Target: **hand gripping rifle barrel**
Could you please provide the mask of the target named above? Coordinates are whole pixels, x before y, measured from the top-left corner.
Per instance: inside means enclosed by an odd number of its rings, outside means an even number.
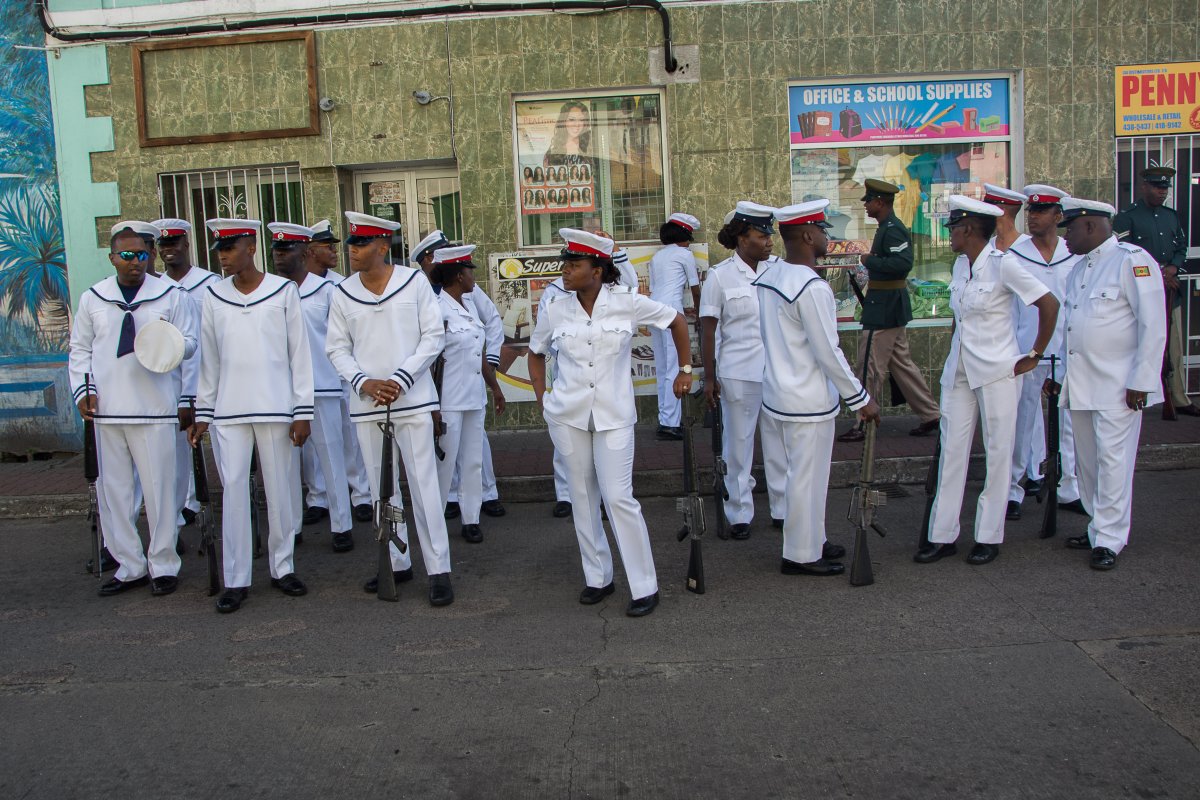
[[[859,478],[853,491],[847,517],[855,527],[855,542],[850,574],[850,585],[855,586],[871,585],[874,581],[869,551],[867,532],[873,530],[882,537],[887,533],[875,520],[877,508],[885,504],[886,499],[883,493],[873,488],[873,469],[875,441],[878,424],[874,422],[866,423],[864,446]]]
[[[683,515],[684,523],[676,538],[681,541],[690,536],[690,553],[686,584],[686,589],[697,594],[705,594],[705,587],[701,543],[705,529],[704,506],[698,490],[699,484],[693,436],[693,418],[686,407],[689,401],[686,396],[683,400],[685,408],[683,416],[684,438],[684,484],[685,496],[677,500],[677,508]]]
[[[196,499],[200,506],[196,521],[201,533],[199,553],[206,557],[208,578],[208,595],[213,596],[222,589],[219,567],[218,550],[219,537],[216,530],[216,523],[211,510],[211,497],[208,482],[203,440],[196,443],[192,450],[193,473]],[[194,418],[195,405],[193,400],[191,406]]]
[[[91,569],[98,578],[102,577],[103,532],[98,507],[98,498],[97,483],[99,474],[95,424],[93,420],[84,420],[84,463],[85,477],[89,486],[89,496],[88,519],[92,535],[92,552]],[[89,398],[93,395],[90,381],[90,374],[85,374],[85,397]]]
[[[390,420],[391,403],[386,410],[385,422],[378,423],[383,434],[378,498],[375,502],[375,521],[378,545],[377,586],[377,599],[392,602],[398,601],[398,595],[391,563],[390,545],[394,544],[402,554],[407,551],[407,544],[397,536],[397,525],[405,523],[403,509],[391,504],[392,491],[395,484],[394,461],[394,427]]]
[[[1047,400],[1046,441],[1047,455],[1042,488],[1037,497],[1038,502],[1045,502],[1042,524],[1039,534],[1040,538],[1049,538],[1055,536],[1057,532],[1058,489],[1062,475],[1060,425],[1059,410],[1060,396],[1057,388],[1049,393]],[[1057,364],[1057,356],[1053,354],[1050,358],[1050,379],[1053,384],[1057,384],[1056,368]]]

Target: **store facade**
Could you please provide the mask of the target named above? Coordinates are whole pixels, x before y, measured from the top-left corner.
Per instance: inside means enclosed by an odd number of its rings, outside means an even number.
[[[355,209],[399,220],[403,228],[392,250],[399,259],[433,226],[478,245],[491,266],[487,289],[500,299],[505,267],[528,286],[505,326],[516,344],[534,320],[536,281],[553,278],[554,232],[564,224],[604,228],[644,259],[666,214],[679,209],[701,218],[698,257],[715,264],[728,255],[715,241],[722,218],[740,197],[777,205],[817,196],[833,199],[845,262],[874,233],[856,198],[866,177],[892,178],[906,187],[901,207],[914,232],[918,262],[910,285],[918,315],[910,339],[918,363],[936,384],[949,341],[943,291],[952,258],[939,224],[949,192],[977,193],[983,181],[1013,185],[1047,181],[1083,196],[1115,200],[1118,160],[1112,126],[1115,68],[1167,51],[1178,62],[1200,57],[1200,27],[1192,2],[1141,4],[1137,13],[1112,0],[1081,0],[1064,9],[1041,0],[1009,0],[979,5],[923,0],[668,2],[669,43],[658,14],[644,7],[600,13],[445,14],[441,17],[244,31],[234,35],[149,37],[137,42],[72,42],[50,60],[67,244],[72,263],[96,264],[70,273],[73,298],[105,274],[106,228],[119,217],[248,215],[310,223]],[[182,8],[202,23],[237,9],[223,0],[163,3],[50,0],[49,22],[65,35],[177,27]],[[856,352],[854,305],[843,292],[840,313],[846,352]],[[519,403],[504,425],[540,425],[535,407]],[[414,3],[357,3],[384,11]],[[667,73],[664,47],[680,66]],[[287,4],[300,17],[306,3]]]

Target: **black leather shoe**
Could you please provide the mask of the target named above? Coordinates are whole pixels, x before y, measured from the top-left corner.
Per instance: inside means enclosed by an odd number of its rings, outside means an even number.
[[[484,501],[481,505],[481,511],[485,514],[492,517],[500,517],[505,516],[506,510],[502,504],[498,499]]]
[[[351,530],[342,532],[335,532],[332,536],[332,548],[334,552],[346,552],[354,549],[354,543]]]
[[[632,617],[641,617],[652,613],[659,603],[659,592],[654,593],[645,597],[631,600],[625,615]]]
[[[181,515],[184,520],[183,526],[188,526],[193,525],[197,518],[197,512],[187,508],[183,508],[181,511]]]
[[[1106,571],[1115,568],[1117,555],[1111,549],[1103,547],[1097,547],[1092,550],[1091,554],[1090,565],[1092,569]]]
[[[1018,520],[1022,518],[1020,502],[1010,500],[1007,504],[1005,518],[1007,520]]]
[[[228,588],[222,593],[216,602],[216,608],[219,613],[231,613],[237,611],[242,603],[248,597],[248,589],[244,587],[240,588]]]
[[[1089,536],[1086,533],[1081,535],[1066,538],[1065,545],[1068,549],[1085,550],[1089,550],[1093,549]]]
[[[842,434],[836,437],[838,442],[847,443],[862,442],[865,438],[865,434],[862,428],[856,425]]]
[[[1176,413],[1188,416],[1200,417],[1200,408],[1193,404],[1189,404],[1184,406],[1176,406],[1175,409]]]
[[[929,421],[923,422],[908,432],[910,436],[920,437],[928,435],[937,431],[940,425],[940,417]]]
[[[1025,495],[1028,496],[1034,496],[1040,493],[1042,486],[1042,482],[1040,481],[1027,479],[1024,487]]]
[[[178,584],[178,576],[163,576],[152,579],[151,586],[152,595],[159,596],[167,595],[176,591]]]
[[[411,567],[404,570],[397,571],[393,571],[393,575],[394,579],[397,584],[408,582],[413,580],[413,571]],[[363,584],[363,588],[365,592],[374,594],[378,592],[378,576],[376,575]]]
[[[656,432],[656,437],[658,440],[671,441],[681,441],[683,437],[681,428],[677,427],[659,425]]]
[[[840,563],[828,561],[823,557],[814,562],[806,563],[795,562],[787,559],[781,559],[781,574],[792,575],[833,576],[842,574],[846,568]]]
[[[966,560],[968,564],[975,565],[981,565],[986,564],[994,560],[998,555],[1000,551],[999,545],[992,544],[976,543],[968,555]]]
[[[1086,516],[1090,516],[1079,498],[1069,502],[1058,502],[1058,509]]]
[[[373,518],[373,508],[371,504],[367,503],[363,503],[353,507],[353,516],[356,521],[363,522],[370,522]]]
[[[468,542],[473,543],[479,543],[483,541],[483,535],[479,524],[468,524],[462,526],[461,533],[462,537]]]
[[[309,506],[304,512],[302,520],[304,525],[311,525],[316,523],[323,519],[328,518],[328,511],[326,508],[317,506]]]
[[[592,605],[600,602],[606,597],[613,594],[615,590],[614,583],[610,582],[609,584],[603,587],[586,587],[581,593],[579,597],[579,603],[586,605]]]
[[[137,587],[144,586],[150,583],[149,575],[145,575],[139,578],[129,581],[124,581],[114,578],[106,582],[99,588],[99,596],[110,596],[118,594]]]
[[[784,520],[780,518],[772,518],[772,526],[777,529],[782,529],[784,526]]]
[[[572,514],[572,504],[567,501],[557,501],[554,506],[552,512],[552,516],[556,518],[561,518],[570,517]]]
[[[750,525],[746,523],[739,523],[729,526],[729,532],[730,538],[737,540],[744,540],[749,538],[750,534]]]
[[[117,569],[119,565],[106,548],[101,548],[101,554],[100,565],[102,573]],[[91,558],[85,564],[86,571],[90,574],[94,574],[94,564]]]
[[[930,543],[920,548],[913,558],[914,562],[924,564],[933,563],[943,558],[957,554],[957,548],[956,543],[948,543],[940,544]]]
[[[454,519],[460,517],[461,511],[459,504],[456,502],[451,501],[446,504],[444,511],[444,515],[445,519]]]
[[[307,594],[307,587],[294,573],[290,573],[278,579],[271,579],[271,586],[278,589],[288,596],[302,596]]]
[[[454,599],[454,595],[450,579],[449,573],[441,573],[430,576],[429,595],[429,601],[432,606],[445,606],[451,604]]]
[[[298,546],[303,544],[303,532],[297,532],[294,536],[294,546]]]
[[[823,546],[822,559],[835,560],[843,558],[846,554],[846,550],[844,546],[836,544],[826,541]]]
[[[187,550],[186,544],[182,538],[182,536],[178,536],[176,541],[175,550],[178,555],[182,555],[186,554]]]

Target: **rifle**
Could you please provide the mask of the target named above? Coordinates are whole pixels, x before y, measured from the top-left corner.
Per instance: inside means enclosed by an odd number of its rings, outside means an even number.
[[[103,536],[99,512],[97,482],[99,475],[95,425],[94,421],[84,419],[84,464],[85,478],[89,485],[89,497],[88,520],[90,524],[92,536],[92,559],[88,568],[99,579],[104,572],[103,556],[106,552],[103,545]],[[90,374],[85,374],[85,398],[92,396]]]
[[[713,475],[713,492],[716,509],[716,531],[719,539],[725,540],[729,538],[723,504],[730,497],[725,479],[728,471],[727,464],[723,456],[723,424],[721,404],[718,395],[715,406],[711,411],[712,417],[712,433]],[[714,365],[712,380],[716,380],[716,370]]]
[[[219,537],[215,530],[215,521],[212,517],[210,492],[207,477],[207,472],[202,440],[193,447],[192,454],[193,472],[196,498],[200,505],[196,520],[201,533],[200,545],[197,552],[207,558],[208,586],[208,595],[212,596],[221,591],[221,579],[218,566],[218,545]],[[191,404],[194,416],[194,400]]]
[[[691,414],[685,412],[683,416],[684,440],[684,487],[685,497],[677,499],[676,507],[683,515],[684,523],[677,536],[677,540],[682,542],[686,538],[691,537],[690,554],[686,585],[687,590],[697,594],[705,593],[701,543],[702,537],[705,531],[704,506],[698,491],[699,484],[692,432],[693,418]]]
[[[378,498],[375,503],[375,521],[378,545],[377,586],[377,599],[397,603],[398,596],[390,554],[390,545],[394,544],[403,555],[407,550],[407,544],[397,536],[396,525],[404,523],[404,510],[390,503],[395,484],[394,469],[394,426],[390,419],[391,404],[389,402],[386,412],[385,421],[378,424],[383,434]]]
[[[872,488],[875,441],[878,423],[868,422],[865,429],[865,438],[859,478],[854,488],[847,517],[856,528],[855,542],[850,575],[850,585],[855,586],[871,585],[874,581],[868,546],[867,530],[872,529],[882,537],[887,533],[875,520],[876,509],[886,503],[883,493]]]
[[[253,558],[258,559],[262,554],[262,540],[257,487],[258,483],[257,478],[258,468],[257,451],[252,449],[249,477],[249,501],[253,542]]]
[[[434,383],[436,392],[440,402],[445,365],[444,354],[440,354],[435,360],[432,366],[431,373]],[[446,455],[440,444],[440,438],[446,431],[446,424],[440,420],[440,415],[435,418],[433,431],[434,439],[434,450],[436,458],[440,461],[444,460]]]
[[[1037,497],[1038,502],[1046,502],[1040,534],[1040,538],[1049,538],[1055,536],[1057,532],[1058,489],[1062,474],[1059,409],[1059,389],[1048,393],[1047,404],[1046,437],[1047,456],[1042,488]],[[1056,370],[1057,356],[1053,354],[1050,358],[1050,381],[1056,383]]]
[[[926,499],[921,530],[918,545],[918,550],[931,544],[929,537],[932,512],[939,478],[941,447],[940,426],[935,441],[935,450],[932,462],[929,467],[924,485]]]
[[[1166,292],[1166,343],[1163,356],[1162,381],[1163,402],[1161,418],[1167,421],[1177,421],[1177,416],[1171,392],[1170,379],[1173,372],[1173,367],[1170,357],[1170,345],[1172,333],[1172,314],[1175,298],[1175,290],[1168,288]]]

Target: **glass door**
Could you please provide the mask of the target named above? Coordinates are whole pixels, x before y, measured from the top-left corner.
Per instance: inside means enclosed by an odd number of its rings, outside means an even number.
[[[456,169],[438,168],[434,169],[399,170],[355,173],[355,196],[360,212],[398,222],[402,225],[392,240],[392,257],[396,263],[406,263],[412,249],[432,230],[441,229],[451,241],[462,241],[461,199],[459,179]]]

